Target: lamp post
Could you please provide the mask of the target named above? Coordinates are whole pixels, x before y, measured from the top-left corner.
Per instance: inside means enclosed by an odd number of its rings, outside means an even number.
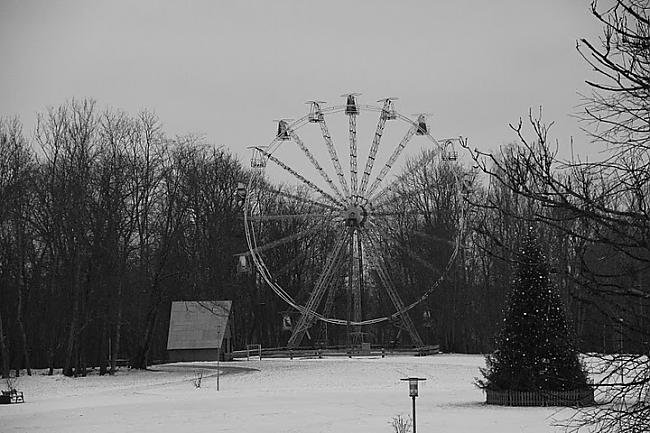
[[[623,346],[624,342],[623,335],[623,325],[624,319],[621,317],[618,318],[619,332],[619,354],[623,354]]]
[[[624,319],[620,316],[618,320],[619,330],[619,356],[620,370],[621,382],[621,386],[623,386],[625,381],[624,372],[623,367],[624,369],[624,362],[620,361],[621,358],[623,354],[623,346],[624,342],[623,337],[623,325]]]
[[[410,377],[401,379],[403,381],[409,381],[409,395],[412,399],[412,413],[413,429],[413,433],[416,433],[416,411],[415,400],[418,395],[418,382],[426,380],[426,378]]]

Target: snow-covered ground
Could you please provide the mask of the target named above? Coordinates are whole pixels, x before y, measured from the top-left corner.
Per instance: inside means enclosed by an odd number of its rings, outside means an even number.
[[[131,371],[123,369],[114,377],[92,375],[85,378],[67,378],[60,375],[21,377],[16,387],[24,392],[26,404],[0,405],[0,432],[46,432],[50,433],[97,432],[154,432],[158,433],[203,432],[308,432],[393,432],[390,422],[397,415],[411,415],[411,405],[407,384],[399,379],[410,376],[425,377],[417,402],[417,431],[441,433],[484,432],[512,433],[517,432],[537,433],[563,431],[553,425],[573,415],[575,410],[563,408],[521,408],[485,406],[483,393],[472,384],[484,363],[483,356],[443,354],[425,357],[398,356],[382,358],[270,359],[221,363],[220,391],[216,390],[214,363],[196,364],[190,368],[176,365],[156,366],[154,371]],[[200,369],[205,372],[201,387],[197,389],[192,382]]]

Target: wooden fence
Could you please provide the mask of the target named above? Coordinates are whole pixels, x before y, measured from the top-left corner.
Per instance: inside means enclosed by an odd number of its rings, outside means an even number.
[[[548,391],[544,390],[536,391],[499,391],[486,389],[486,403],[494,405],[515,406],[589,406],[594,404],[594,392],[592,388],[567,391]]]

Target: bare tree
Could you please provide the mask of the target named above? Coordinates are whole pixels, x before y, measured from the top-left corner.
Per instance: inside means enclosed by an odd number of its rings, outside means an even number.
[[[94,263],[95,283],[97,292],[95,317],[100,338],[97,356],[100,367],[100,373],[105,374],[108,360],[111,374],[115,373],[117,360],[120,352],[121,330],[125,289],[129,258],[135,250],[132,240],[136,225],[131,186],[135,177],[140,176],[129,155],[139,128],[139,122],[122,112],[107,110],[99,116],[97,151],[92,174],[92,188],[94,192],[90,200],[93,236],[91,249]]]
[[[647,356],[629,355],[647,352],[647,341],[650,336],[647,315],[650,299],[648,280],[650,273],[650,133],[650,6],[644,0],[615,0],[603,9],[594,1],[591,12],[603,26],[603,36],[596,44],[584,39],[578,43],[578,50],[598,76],[598,80],[587,82],[594,92],[586,97],[581,115],[594,142],[605,145],[608,153],[600,160],[562,162],[557,159],[557,146],[550,143],[548,135],[550,125],[544,124],[539,116],[529,116],[530,134],[521,121],[512,127],[521,143],[506,157],[474,151],[475,160],[486,173],[516,194],[536,203],[530,219],[542,223],[563,236],[572,258],[555,257],[559,276],[571,287],[576,298],[590,310],[600,316],[597,322],[602,325],[603,350],[608,335],[615,334],[619,341],[613,349],[620,354],[603,356],[603,379],[598,385],[608,391],[599,393],[601,401],[607,404],[583,413],[574,426],[595,427],[601,431],[647,431],[649,427],[650,407],[647,399],[650,375]]]
[[[73,101],[68,104],[49,111],[47,116],[39,118],[39,124],[37,130],[37,139],[43,150],[46,160],[43,173],[46,186],[42,195],[42,203],[46,218],[45,229],[51,242],[54,259],[59,262],[60,274],[55,278],[59,291],[59,295],[69,298],[71,314],[66,330],[64,374],[69,376],[80,373],[85,374],[85,357],[83,332],[89,318],[87,310],[90,286],[86,275],[88,271],[89,215],[88,199],[91,194],[90,187],[91,168],[94,156],[96,127],[95,104],[93,100]]]
[[[0,299],[0,358],[3,375],[8,375],[11,367],[49,366],[51,374],[61,366],[65,375],[84,375],[87,367],[99,366],[100,374],[116,371],[118,358],[129,358],[133,366],[144,368],[153,359],[164,359],[168,305],[171,299],[232,299],[237,310],[236,325],[242,330],[257,329],[267,342],[274,339],[272,327],[255,326],[255,320],[266,322],[269,313],[257,314],[264,300],[253,281],[245,281],[236,274],[233,254],[245,249],[240,203],[235,194],[238,182],[247,177],[238,160],[222,148],[213,149],[195,136],[167,138],[157,117],[146,110],[134,116],[115,110],[97,111],[93,100],[74,100],[40,114],[32,145],[40,147],[39,159],[32,155],[29,142],[23,138],[18,120],[0,121]]]
[[[17,118],[8,119],[0,118],[0,204],[0,236],[5,244],[0,252],[0,295],[4,292],[3,299],[9,299],[10,287],[2,287],[4,282],[12,281],[13,291],[16,297],[16,303],[12,308],[12,314],[8,316],[15,319],[18,330],[20,343],[22,347],[22,356],[29,374],[31,374],[27,340],[23,320],[24,268],[24,261],[13,266],[14,279],[10,277],[10,264],[16,261],[11,258],[11,248],[10,244],[23,246],[21,212],[27,192],[27,183],[32,164],[32,156],[22,132],[22,126]],[[8,377],[10,365],[10,354],[3,325],[3,311],[0,307],[0,355],[2,359],[2,377]],[[5,308],[9,307],[9,302],[3,302]],[[16,365],[18,373],[21,365]]]

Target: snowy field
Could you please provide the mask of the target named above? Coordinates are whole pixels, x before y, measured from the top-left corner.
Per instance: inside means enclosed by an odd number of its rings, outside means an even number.
[[[484,362],[482,355],[443,355],[424,357],[398,356],[382,358],[270,359],[221,363],[220,391],[216,390],[215,363],[155,366],[154,371],[130,371],[124,368],[114,377],[67,378],[60,375],[21,377],[17,388],[24,391],[26,404],[0,405],[0,432],[46,432],[50,433],[97,432],[154,432],[158,433],[213,432],[339,432],[392,432],[391,419],[398,415],[411,415],[411,405],[407,384],[399,379],[413,375],[428,378],[420,386],[420,396],[417,400],[417,428],[418,432],[457,433],[470,432],[527,433],[558,432],[564,430],[554,425],[573,415],[574,410],[565,408],[520,408],[485,406],[483,393],[472,384]],[[201,387],[197,388],[192,384],[199,370],[205,371]]]

